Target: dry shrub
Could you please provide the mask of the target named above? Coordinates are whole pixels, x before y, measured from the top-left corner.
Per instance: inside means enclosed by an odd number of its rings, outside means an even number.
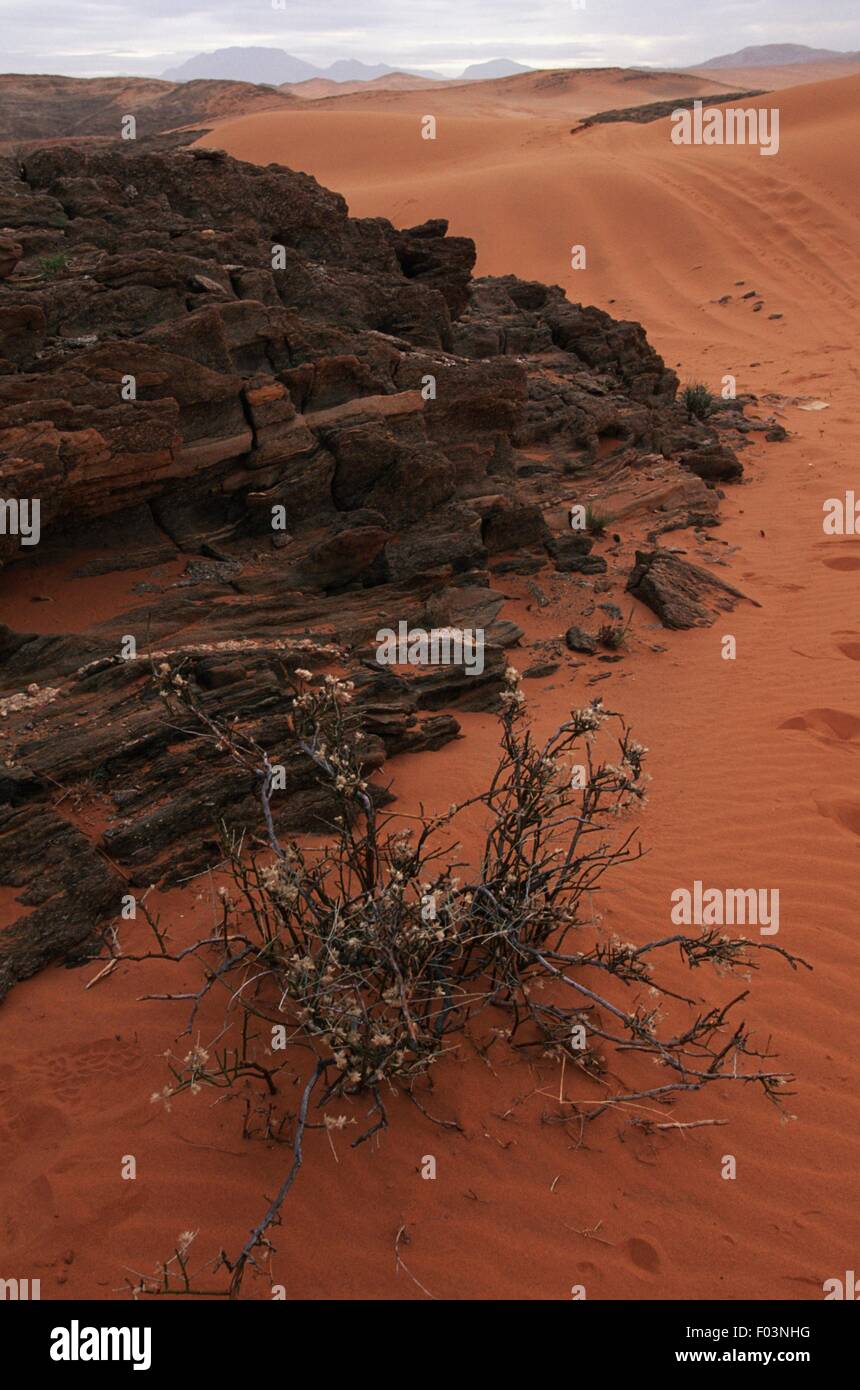
[[[272,1249],[268,1235],[302,1163],[302,1138],[314,1115],[335,1097],[371,1096],[373,1124],[353,1141],[358,1145],[388,1124],[383,1090],[404,1089],[417,1101],[414,1085],[437,1062],[450,1038],[491,1006],[505,1013],[510,1046],[563,1058],[587,1072],[605,1072],[630,1052],[652,1057],[664,1073],[653,1087],[610,1094],[578,1115],[584,1124],[613,1106],[658,1100],[720,1082],[754,1084],[776,1100],[791,1077],[758,1066],[747,1028],[729,1018],[747,994],[704,1012],[658,983],[653,964],[660,951],[676,950],[690,969],[710,963],[723,972],[750,969],[758,951],[777,951],[795,968],[802,962],[776,946],[705,930],[694,936],[676,932],[641,945],[608,939],[595,928],[591,897],[608,871],[638,858],[641,850],[623,823],[645,798],[644,754],[621,718],[595,703],[577,711],[544,743],[533,736],[516,672],[509,668],[499,714],[500,754],[486,790],[436,816],[381,812],[363,770],[362,733],[349,682],[300,670],[289,693],[293,745],[333,793],[338,809],[323,844],[279,841],[271,808],[278,768],[238,724],[222,728],[206,714],[185,675],[163,667],[159,676],[169,709],[195,715],[200,732],[257,779],[266,831],[264,850],[230,837],[226,852],[234,887],[221,892],[222,921],[209,937],[174,955],[158,930],[159,956],[177,961],[196,955],[204,975],[184,1033],[191,1035],[200,1003],[218,987],[228,994],[223,1033],[236,1039],[232,1047],[211,1053],[196,1044],[174,1068],[167,1099],[189,1089],[259,1083],[268,1102],[266,1136],[280,1138],[286,1116],[274,1121],[279,1073],[301,1074],[305,1086],[290,1136],[294,1156],[281,1188],[237,1257],[222,1251],[216,1264],[230,1271],[226,1293],[238,1297],[246,1267]],[[485,835],[473,869],[456,862],[455,824],[465,808],[484,807]],[[679,1031],[663,1030],[655,995],[682,1001],[691,1014]],[[624,985],[628,1006],[582,983],[586,966]],[[135,1293],[183,1292],[166,1262],[158,1279],[142,1279]],[[597,746],[611,743],[613,753],[598,759]],[[187,1284],[186,1263],[172,1259]]]

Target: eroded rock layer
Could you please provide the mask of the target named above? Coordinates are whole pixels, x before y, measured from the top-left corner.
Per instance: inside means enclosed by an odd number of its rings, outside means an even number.
[[[437,747],[459,733],[454,709],[488,707],[497,696],[509,648],[522,639],[491,574],[549,569],[561,582],[589,588],[608,568],[589,536],[570,533],[569,506],[609,507],[616,522],[639,512],[653,545],[668,530],[716,525],[719,482],[736,480],[743,470],[724,432],[691,416],[677,400],[678,382],[637,326],[567,301],[562,290],[509,277],[473,280],[474,246],[438,221],[399,231],[384,219],[352,219],[342,197],[285,168],[248,166],[213,150],[160,151],[129,145],[45,148],[0,163],[0,500],[40,502],[40,543],[28,547],[8,524],[0,538],[0,559],[17,567],[62,560],[77,575],[147,570],[135,607],[97,623],[82,611],[61,635],[31,632],[26,610],[0,629],[0,881],[18,892],[23,916],[0,937],[0,991],[51,959],[73,955],[112,914],[127,886],[182,880],[218,858],[218,824],[258,825],[259,811],[253,782],[164,718],[151,665],[181,663],[210,716],[237,720],[289,769],[275,811],[285,828],[318,826],[328,807],[309,764],[288,747],[289,673],[300,667],[348,672],[367,737],[369,769],[396,752]],[[375,663],[375,633],[401,621],[423,628],[474,627],[486,633],[485,663],[479,676],[457,666],[402,672]],[[105,810],[100,835],[84,834],[71,811],[85,787]],[[746,425],[735,403],[715,423]],[[137,661],[122,655],[128,635],[136,638]],[[661,602],[674,572],[661,572]]]

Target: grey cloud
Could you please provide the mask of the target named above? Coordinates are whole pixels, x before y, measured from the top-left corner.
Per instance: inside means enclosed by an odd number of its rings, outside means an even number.
[[[4,0],[5,70],[155,74],[201,51],[241,44],[278,47],[321,66],[343,56],[410,66],[431,66],[453,73],[467,63],[503,55],[535,66],[586,64],[688,64],[754,43],[787,42],[860,50],[860,14],[855,0],[716,0],[586,0],[585,10],[568,0],[362,0],[286,0],[283,10],[266,0],[116,0],[37,7],[29,0]]]

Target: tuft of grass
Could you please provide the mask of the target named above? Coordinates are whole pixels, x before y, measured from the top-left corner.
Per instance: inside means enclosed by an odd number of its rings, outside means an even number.
[[[601,536],[605,534],[607,528],[612,520],[612,516],[608,513],[601,513],[589,505],[586,509],[585,520],[585,528],[588,533],[595,536]]]
[[[706,419],[712,412],[716,404],[716,399],[710,390],[705,385],[698,383],[690,383],[684,389],[682,397],[686,408],[690,414],[702,420]]]
[[[59,254],[44,258],[40,262],[42,273],[47,276],[52,277],[57,275],[67,266],[68,258],[65,253],[57,253]]]
[[[597,634],[597,641],[603,646],[612,650],[616,650],[626,644],[627,635],[631,627],[633,616],[632,609],[625,623],[606,623],[601,626]]]
[[[622,646],[626,637],[626,629],[620,625],[610,624],[603,624],[599,630],[597,635],[597,639],[600,644],[611,649],[616,649]]]

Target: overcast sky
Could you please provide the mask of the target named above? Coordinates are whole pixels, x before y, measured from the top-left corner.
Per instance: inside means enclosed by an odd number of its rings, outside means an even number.
[[[860,50],[860,0],[645,0],[562,0],[95,0],[55,0],[51,5],[25,0],[0,0],[4,71],[61,73],[85,76],[134,73],[152,75],[199,52],[235,45],[275,46],[321,66],[343,57],[414,67],[430,67],[453,77],[471,62],[504,56],[534,67],[624,65],[683,66],[752,44],[787,42],[844,50]]]

